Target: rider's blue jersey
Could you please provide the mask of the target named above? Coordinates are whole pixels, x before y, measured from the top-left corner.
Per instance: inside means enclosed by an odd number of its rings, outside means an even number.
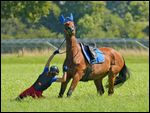
[[[44,91],[45,90],[54,82],[58,79],[58,78],[54,76],[48,75],[49,69],[49,68],[50,67],[46,66],[43,71],[40,75],[36,81],[33,85],[36,90]]]

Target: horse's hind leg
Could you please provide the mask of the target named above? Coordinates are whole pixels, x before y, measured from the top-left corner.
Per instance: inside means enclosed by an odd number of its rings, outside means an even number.
[[[102,79],[96,79],[98,80],[94,80],[94,83],[96,87],[97,91],[97,93],[101,94],[100,95],[104,94],[104,87],[103,89]]]
[[[108,95],[110,95],[114,93],[114,83],[116,76],[116,75],[112,73],[108,75],[108,80],[109,84]]]
[[[115,80],[117,75],[121,69],[121,66],[115,65],[113,65],[110,69],[110,71],[108,75],[108,79],[109,85],[108,94],[110,95],[114,93],[114,86]]]

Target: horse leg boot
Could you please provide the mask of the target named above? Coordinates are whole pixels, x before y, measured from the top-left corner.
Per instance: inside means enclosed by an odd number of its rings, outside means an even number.
[[[58,98],[62,98],[67,86],[67,85],[69,82],[71,78],[67,78],[67,80],[65,82],[61,83],[61,88],[59,93]]]
[[[96,87],[97,91],[98,94],[103,95],[104,93],[104,89],[102,83],[102,79],[96,79],[98,80],[94,80],[94,83]]]
[[[80,74],[76,74],[73,78],[71,85],[67,93],[67,97],[69,97],[73,94],[72,93],[77,85],[77,83],[78,83],[80,78],[79,75]]]

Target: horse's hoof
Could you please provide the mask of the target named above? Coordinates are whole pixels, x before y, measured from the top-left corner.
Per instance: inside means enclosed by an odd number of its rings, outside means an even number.
[[[67,95],[67,98],[70,98],[71,96],[72,95]]]
[[[71,94],[67,94],[67,97],[71,97]]]
[[[112,96],[114,94],[108,94],[108,96]]]
[[[72,90],[69,90],[67,94],[67,97],[70,97],[72,94]]]
[[[62,98],[64,96],[60,95],[59,94],[58,98]]]
[[[108,93],[108,96],[112,96],[114,94],[112,93]]]
[[[100,97],[101,96],[105,93],[103,92],[104,93],[99,93]]]

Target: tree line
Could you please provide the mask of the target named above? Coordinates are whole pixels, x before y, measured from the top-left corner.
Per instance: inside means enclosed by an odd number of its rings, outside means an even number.
[[[149,38],[149,1],[1,1],[1,39],[8,38],[63,38],[63,25],[59,21],[59,17],[62,13],[65,16],[69,16],[71,12],[74,16],[74,20],[76,27],[77,32],[76,34],[78,38]]]

